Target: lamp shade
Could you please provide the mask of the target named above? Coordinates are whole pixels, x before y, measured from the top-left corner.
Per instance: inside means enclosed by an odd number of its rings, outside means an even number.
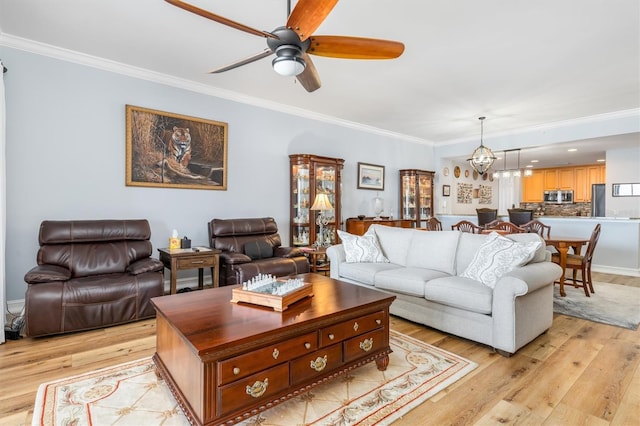
[[[316,195],[314,202],[310,209],[313,210],[318,210],[323,211],[328,210],[332,210],[333,208],[326,193],[320,193]]]

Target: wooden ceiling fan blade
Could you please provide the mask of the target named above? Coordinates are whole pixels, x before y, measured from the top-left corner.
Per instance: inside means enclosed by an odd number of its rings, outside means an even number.
[[[164,0],[167,2],[175,6],[203,17],[244,32],[262,37],[278,39],[279,38],[275,35],[266,31],[258,30],[232,20],[228,19],[179,0]]]
[[[299,38],[303,41],[310,37],[313,33],[321,24],[337,3],[339,0],[299,0],[290,15],[287,21],[286,27],[291,29],[298,34]]]
[[[306,53],[302,53],[302,57],[305,62],[306,66],[304,71],[298,75],[297,74],[297,79],[307,92],[312,92],[320,88],[321,84],[318,72],[310,57]]]
[[[273,52],[271,49],[267,48],[263,51],[233,63],[213,70],[208,73],[220,73],[251,63],[271,55]]]
[[[378,39],[342,36],[331,36],[323,35],[321,36],[312,36],[310,45],[306,52],[314,55],[338,58],[353,59],[393,59],[398,57],[404,52],[404,44],[400,42]]]

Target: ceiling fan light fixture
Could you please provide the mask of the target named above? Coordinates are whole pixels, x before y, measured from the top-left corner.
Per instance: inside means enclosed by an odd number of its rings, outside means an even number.
[[[480,146],[476,148],[472,154],[471,158],[467,159],[467,160],[472,168],[481,175],[488,171],[494,162],[496,158],[490,149],[483,145],[483,121],[486,117],[479,117],[481,124],[481,139]]]
[[[301,55],[301,50],[298,46],[292,45],[281,45],[275,49],[276,58],[273,59],[272,64],[274,70],[279,74],[285,76],[297,76],[305,70],[306,64]]]

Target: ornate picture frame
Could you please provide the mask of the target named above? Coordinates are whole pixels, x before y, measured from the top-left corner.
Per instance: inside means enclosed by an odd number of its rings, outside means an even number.
[[[228,123],[221,122],[134,106],[126,104],[126,186],[160,187],[165,188],[227,190],[227,153]]]
[[[385,170],[385,166],[358,162],[358,172],[357,176],[358,180],[357,189],[384,190]]]

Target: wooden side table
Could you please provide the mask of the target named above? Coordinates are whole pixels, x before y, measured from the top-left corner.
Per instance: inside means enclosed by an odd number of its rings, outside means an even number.
[[[301,248],[303,252],[309,256],[310,266],[311,272],[316,273],[321,273],[325,274],[330,271],[330,264],[328,259],[326,255],[326,247],[320,247],[310,246]]]
[[[176,289],[177,275],[179,270],[198,269],[198,288],[203,290],[204,280],[203,268],[211,268],[213,288],[219,287],[219,255],[222,250],[202,247],[196,247],[191,249],[174,249],[162,248],[158,249],[159,255],[159,259],[170,272],[170,294],[176,294]]]

